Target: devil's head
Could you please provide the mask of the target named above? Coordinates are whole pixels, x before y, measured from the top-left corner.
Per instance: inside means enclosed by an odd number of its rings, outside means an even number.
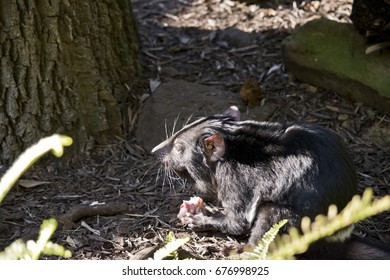
[[[236,106],[232,106],[223,114],[202,118],[184,127],[169,138],[152,149],[151,153],[163,164],[165,168],[174,170],[179,176],[194,181],[197,188],[200,192],[215,194],[217,186],[214,175],[216,163],[224,160],[226,149],[224,128],[226,124],[240,120],[240,114]]]

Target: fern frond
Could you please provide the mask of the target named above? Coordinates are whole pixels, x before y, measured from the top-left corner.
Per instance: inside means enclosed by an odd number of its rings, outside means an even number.
[[[189,237],[178,239],[176,239],[173,232],[170,232],[167,236],[165,241],[166,243],[164,247],[156,251],[153,258],[155,260],[162,260],[168,258],[172,258],[177,261],[178,257],[177,250],[190,240]]]
[[[22,153],[7,172],[3,176],[0,180],[0,203],[4,198],[5,196],[14,184],[27,169],[42,156],[50,150],[56,157],[61,157],[63,154],[63,147],[72,145],[73,139],[67,136],[54,134],[54,135],[42,139],[36,144],[32,146]]]
[[[64,146],[71,146],[73,139],[67,136],[54,134],[54,135],[42,139],[36,144],[32,146],[22,153],[7,172],[3,176],[0,180],[0,203],[15,183],[26,170],[43,155],[49,151],[51,151],[55,156],[59,157],[63,155]],[[53,219],[47,219],[41,225],[38,239],[36,242],[32,240],[25,242],[21,240],[16,240],[2,252],[0,252],[0,259],[38,259],[42,253],[49,253],[53,255],[61,256],[67,258],[71,257],[71,252],[58,244],[55,244],[49,241],[57,226],[57,222]]]
[[[288,221],[289,220],[286,219],[282,220],[278,223],[272,226],[271,229],[266,232],[263,237],[258,243],[256,247],[253,250],[252,255],[253,256],[249,258],[252,259],[265,260],[267,256],[270,244],[273,242],[279,231]]]
[[[283,235],[279,240],[276,240],[276,249],[271,251],[268,255],[266,259],[290,259],[297,254],[304,253],[308,248],[310,244],[325,237],[332,236],[335,232],[348,227],[359,221],[382,212],[390,209],[390,195],[381,198],[373,201],[373,192],[370,188],[366,189],[361,197],[357,195],[353,197],[353,198],[341,212],[337,214],[337,209],[334,205],[330,205],[327,216],[322,215],[318,215],[312,223],[308,217],[303,218],[301,224],[303,234],[302,236],[296,228],[291,228],[288,234]]]
[[[10,245],[2,252],[0,252],[0,259],[16,260],[20,259],[29,260],[37,260],[43,252],[47,254],[61,256],[67,258],[71,257],[71,252],[67,250],[61,245],[55,244],[49,241],[57,226],[56,220],[52,219],[47,219],[49,220],[44,220],[41,226],[38,239],[36,242],[32,240],[25,242],[19,239],[15,241]]]

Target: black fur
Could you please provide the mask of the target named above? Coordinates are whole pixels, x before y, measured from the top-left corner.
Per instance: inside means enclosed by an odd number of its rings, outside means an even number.
[[[344,146],[337,135],[323,127],[311,124],[297,123],[286,124],[237,120],[233,115],[215,115],[198,120],[187,126],[153,149],[152,153],[168,168],[175,170],[179,175],[193,180],[198,191],[214,195],[221,203],[225,211],[213,216],[207,216],[202,214],[192,215],[188,218],[189,223],[194,229],[211,228],[233,235],[239,235],[250,233],[249,243],[257,242],[271,226],[283,219],[288,219],[291,226],[299,227],[302,217],[307,216],[313,219],[317,214],[326,214],[330,204],[335,204],[341,211],[357,192],[357,178],[353,163]],[[305,257],[323,251],[322,246],[314,247]],[[335,250],[329,250],[335,252],[324,258],[345,258]],[[212,135],[218,135],[223,141],[214,143]]]

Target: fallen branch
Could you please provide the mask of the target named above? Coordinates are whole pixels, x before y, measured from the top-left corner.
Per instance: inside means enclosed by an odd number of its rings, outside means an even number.
[[[58,221],[63,224],[63,229],[69,229],[73,228],[75,222],[80,219],[86,217],[101,215],[102,216],[110,216],[120,214],[126,214],[131,213],[135,210],[133,207],[125,203],[121,202],[108,202],[110,203],[91,206],[92,205],[83,205],[75,207],[65,214],[56,218]]]

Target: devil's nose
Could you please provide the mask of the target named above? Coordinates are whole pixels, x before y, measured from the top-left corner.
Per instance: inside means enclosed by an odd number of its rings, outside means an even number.
[[[151,151],[151,153],[154,157],[158,158],[164,153],[164,149],[165,143],[163,142],[153,148]]]
[[[153,155],[157,155],[155,154],[157,153],[159,149],[159,145],[156,146],[151,150],[151,154]]]
[[[157,153],[158,149],[156,149],[157,146],[153,148],[150,153],[151,153],[152,156],[157,157]]]

